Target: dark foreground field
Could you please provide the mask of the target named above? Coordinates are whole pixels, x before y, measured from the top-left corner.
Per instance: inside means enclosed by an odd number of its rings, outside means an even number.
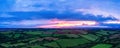
[[[108,29],[106,30],[102,29],[94,30],[76,29],[32,29],[34,30],[30,29],[8,29],[10,30],[1,29],[0,32],[0,48],[120,48],[120,30],[112,30]]]

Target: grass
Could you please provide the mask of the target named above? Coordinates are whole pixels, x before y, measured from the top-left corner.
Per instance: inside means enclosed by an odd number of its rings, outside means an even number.
[[[100,31],[95,33],[99,34],[104,35],[109,35],[107,31]]]
[[[20,46],[25,45],[25,43],[21,43],[13,44],[9,44],[5,43],[7,44],[4,43],[0,45],[5,47],[16,46]]]
[[[17,38],[20,37],[20,34],[15,34],[13,38]]]
[[[98,44],[92,47],[93,48],[111,48],[113,46],[110,44]]]
[[[41,32],[26,32],[26,34],[37,35],[41,35],[43,33]]]
[[[58,44],[55,42],[50,42],[52,43],[47,43],[43,45],[45,46],[54,47],[55,48],[59,48]]]
[[[91,34],[87,34],[85,35],[79,35],[82,37],[89,40],[94,41],[98,38],[100,38],[98,36]]]
[[[87,40],[83,38],[80,38],[80,39],[61,39],[56,41],[56,42],[51,42],[51,43],[44,44],[45,46],[50,46],[50,47],[58,47],[61,46],[62,48],[66,48],[66,47],[73,47],[73,46],[76,46],[81,44],[89,43],[90,41]],[[56,42],[58,42],[56,43]],[[58,45],[59,44],[59,46]],[[58,44],[57,43],[58,43]]]
[[[73,34],[66,34],[67,37],[72,38],[79,38],[79,35]]]
[[[45,47],[38,45],[34,45],[36,46],[31,46],[31,48],[45,48]]]

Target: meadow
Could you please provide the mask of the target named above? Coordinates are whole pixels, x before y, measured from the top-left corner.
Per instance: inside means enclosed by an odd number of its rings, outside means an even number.
[[[0,31],[0,48],[120,48],[120,30],[106,30],[102,29],[96,30],[91,30],[75,29],[47,29],[43,30],[39,29],[19,29],[11,30],[12,29],[8,30]]]

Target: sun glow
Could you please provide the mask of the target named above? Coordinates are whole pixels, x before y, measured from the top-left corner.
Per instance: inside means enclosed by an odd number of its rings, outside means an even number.
[[[67,28],[79,26],[93,26],[99,24],[95,21],[70,21],[58,20],[52,20],[48,23],[51,23],[47,25],[37,26],[39,28]]]

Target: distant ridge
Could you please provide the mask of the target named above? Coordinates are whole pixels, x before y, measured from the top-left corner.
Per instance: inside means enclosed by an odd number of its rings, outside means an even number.
[[[0,31],[4,31],[15,30],[13,31],[18,30],[120,30],[120,28],[0,28]]]

